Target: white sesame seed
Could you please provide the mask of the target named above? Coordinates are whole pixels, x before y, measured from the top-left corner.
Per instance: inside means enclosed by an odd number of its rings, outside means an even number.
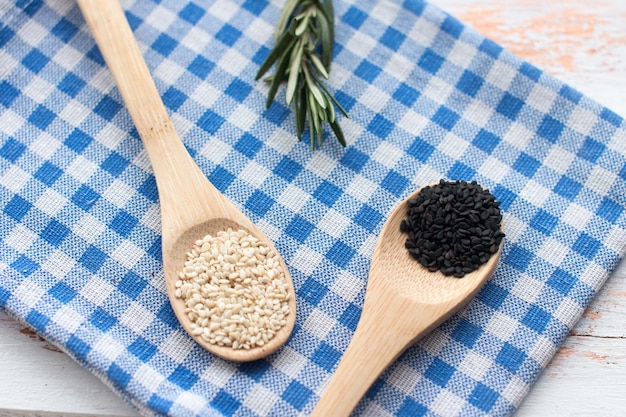
[[[239,349],[249,349],[265,345],[287,321],[283,319],[289,312],[290,287],[285,281],[284,271],[280,264],[278,254],[268,246],[244,230],[229,230],[218,232],[216,236],[208,235],[198,241],[187,255],[187,260],[176,284],[175,296],[184,300],[186,308],[185,313],[191,322],[192,334],[200,337],[209,343]]]

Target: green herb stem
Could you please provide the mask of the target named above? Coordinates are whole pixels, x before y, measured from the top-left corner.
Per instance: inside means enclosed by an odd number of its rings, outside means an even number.
[[[334,13],[332,0],[287,0],[276,26],[275,35],[275,46],[259,69],[256,79],[260,79],[272,66],[276,65],[275,73],[266,79],[270,84],[266,106],[269,108],[275,98],[279,86],[286,81],[286,103],[293,107],[297,138],[301,140],[308,120],[311,149],[321,147],[323,140],[323,123],[328,123],[340,143],[346,147],[345,137],[336,117],[335,106],[347,117],[347,113],[334,97],[324,82],[329,76],[334,40]]]

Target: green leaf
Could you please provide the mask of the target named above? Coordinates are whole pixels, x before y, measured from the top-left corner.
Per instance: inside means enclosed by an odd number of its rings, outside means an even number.
[[[302,89],[299,89],[300,107],[300,111],[296,115],[296,123],[298,136],[300,140],[303,132],[304,132],[306,120],[307,112],[307,94],[302,92]],[[298,128],[299,125],[299,130]]]
[[[284,53],[278,65],[277,69],[269,89],[268,96],[266,103],[266,107],[269,108],[274,99],[280,85],[286,78],[286,71],[289,64],[288,53]]]
[[[308,11],[304,10],[306,11],[303,11],[294,17],[294,20],[299,21],[303,19],[308,15]],[[300,9],[306,9],[308,6],[301,5]]]
[[[311,14],[307,13],[298,25],[295,30],[295,36],[296,36],[300,37],[308,28],[309,23]]]
[[[317,18],[317,21],[319,25],[319,28],[321,43],[322,61],[326,69],[329,69],[332,57],[333,45],[332,33],[330,27],[328,20],[325,13],[320,13]]]
[[[309,54],[310,61],[312,62],[314,66],[326,80],[330,77],[325,67],[315,53],[310,53],[312,54]]]
[[[326,109],[318,109],[318,115],[320,119],[320,122],[325,122],[329,119],[327,119]]]
[[[284,51],[291,49],[292,44],[295,40],[294,36],[289,32],[285,32],[281,37],[278,43],[275,47],[270,53],[259,69],[256,76],[256,80],[260,79],[271,67],[275,62],[275,61],[283,55]]]
[[[299,123],[300,105],[301,101],[300,100],[301,91],[300,89],[296,89],[293,105],[294,111],[294,119],[296,130],[296,134],[299,140],[301,140],[301,127]]]
[[[334,9],[332,1],[328,0],[322,3],[321,9],[327,19],[328,23],[329,36],[333,41],[334,45],[335,20],[334,22]],[[332,53],[332,46],[331,48],[331,55]]]
[[[310,106],[312,101],[314,104],[314,99],[308,94],[309,100],[309,122],[310,130],[309,132],[311,149],[314,150],[316,142],[316,133],[319,127],[319,122],[317,118],[316,110],[315,106]]]
[[[331,122],[330,125],[335,135],[342,146],[347,146],[347,144],[344,135],[340,126],[337,120]]]
[[[275,37],[275,42],[278,43],[281,36],[286,29],[288,23],[298,4],[298,0],[287,0],[283,8],[275,29],[274,35]]]
[[[332,28],[333,28],[334,31],[334,8],[332,0],[326,0],[324,3],[324,11],[325,11]]]
[[[331,123],[335,121],[336,117],[334,106],[331,99],[330,100],[328,96],[325,96],[327,103],[327,108],[329,112],[329,122]]]
[[[320,90],[312,79],[309,72],[306,67],[303,67],[304,72],[306,80],[306,84],[309,90],[321,108],[326,108],[326,103]]]
[[[330,91],[328,89],[323,83],[318,83],[318,84],[326,94],[327,97],[331,99],[333,103],[337,106],[344,115],[345,117],[349,117],[346,111],[334,97]]]
[[[308,94],[308,102],[312,117],[310,121],[310,125],[312,126],[314,131],[320,131],[321,129],[320,116],[318,112],[317,103],[315,98],[314,98],[312,94]]]
[[[291,104],[297,83],[297,82],[301,67],[303,50],[303,45],[301,41],[299,41],[297,46],[292,52],[290,58],[291,64],[289,68],[289,75],[287,83],[287,87],[286,100],[287,104]]]

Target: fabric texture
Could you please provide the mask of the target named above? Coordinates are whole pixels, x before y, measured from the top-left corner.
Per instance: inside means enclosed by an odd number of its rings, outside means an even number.
[[[124,9],[179,134],[206,176],[268,235],[286,261],[294,281],[298,305],[295,330],[285,347],[266,359],[240,365],[224,361],[199,348],[180,328],[168,303],[161,264],[159,198],[149,161],[112,79],[76,4],[69,0],[22,0],[0,3],[0,305],[63,350],[146,415],[205,416],[299,416],[311,413],[348,344],[360,315],[371,257],[378,233],[392,209],[416,188],[441,179],[477,180],[501,201],[506,239],[499,267],[473,302],[402,355],[372,387],[354,412],[356,416],[505,416],[512,413],[626,250],[626,125],[621,117],[500,47],[433,5],[417,0],[336,0],[336,46],[329,86],[351,117],[341,121],[349,145],[344,149],[329,135],[321,149],[311,152],[307,139],[297,143],[291,110],[284,105],[284,88],[271,108],[265,110],[267,84],[253,81],[257,70],[273,46],[272,32],[284,2],[259,0],[122,1]],[[407,319],[421,312],[407,310]]]

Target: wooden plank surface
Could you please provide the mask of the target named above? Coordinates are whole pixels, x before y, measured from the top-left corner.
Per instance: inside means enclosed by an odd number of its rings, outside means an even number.
[[[584,313],[583,316],[533,387],[516,413],[516,417],[554,416],[573,417],[623,417],[626,412],[626,262],[622,262]]]
[[[5,312],[0,312],[0,398],[0,417],[9,416],[57,416],[73,414],[87,416],[136,416],[139,415],[120,399],[117,395],[94,376],[82,368],[68,356],[49,343],[7,316]]]
[[[548,2],[544,0],[432,0],[436,4],[510,50],[559,78],[622,115],[626,114],[626,2],[619,0],[564,0]],[[623,416],[626,412],[626,263],[622,262],[618,270],[613,274],[530,392],[517,413],[517,417],[551,416],[584,417],[602,417]],[[135,412],[95,377],[73,362],[68,356],[0,312],[0,416],[138,416]]]
[[[626,112],[626,87],[624,83],[626,72],[626,2],[621,0],[432,0],[432,2],[514,53],[576,88],[623,116]]]

